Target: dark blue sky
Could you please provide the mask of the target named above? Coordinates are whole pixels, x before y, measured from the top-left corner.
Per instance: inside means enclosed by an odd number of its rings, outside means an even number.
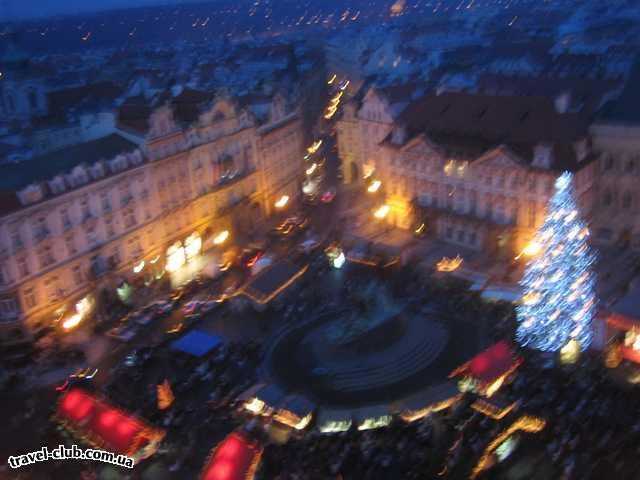
[[[194,0],[80,0],[0,0],[0,21],[9,19],[32,18],[46,17],[52,15],[82,13],[116,8],[188,3]]]

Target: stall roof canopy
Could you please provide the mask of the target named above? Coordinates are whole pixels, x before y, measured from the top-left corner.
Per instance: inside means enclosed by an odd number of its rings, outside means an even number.
[[[307,265],[301,267],[287,260],[275,263],[271,266],[260,271],[243,289],[243,293],[255,301],[261,304],[267,303],[278,295],[288,287],[307,270]]]
[[[401,400],[394,405],[394,409],[400,411],[415,411],[426,408],[456,397],[460,393],[456,381],[449,380],[444,382],[431,386],[421,391],[407,397]]]
[[[63,395],[58,404],[57,419],[73,432],[87,438],[91,444],[96,445],[118,454],[132,455],[151,441],[159,440],[164,437],[164,432],[148,425],[142,421],[122,411],[103,400],[79,388],[72,388]]]
[[[275,384],[267,384],[260,389],[255,393],[255,397],[262,401],[269,406],[273,408],[277,408],[285,396],[285,392],[283,392],[281,388]]]
[[[640,282],[633,282],[627,293],[610,307],[608,322],[615,327],[625,330],[629,330],[640,326]]]
[[[239,432],[233,432],[224,439],[214,450],[202,473],[201,480],[249,480],[253,478],[256,469],[261,456],[262,450],[258,443],[250,440],[243,434]]]
[[[218,346],[223,343],[223,339],[219,336],[209,334],[199,330],[193,330],[172,343],[171,345],[172,349],[184,352],[197,357],[205,355]]]
[[[280,408],[288,411],[302,418],[313,412],[315,409],[315,404],[305,396],[297,395],[291,395],[287,397],[281,403]]]
[[[483,383],[490,383],[502,376],[521,363],[521,359],[516,356],[511,347],[506,341],[500,341],[477,355],[468,362],[453,372],[451,376],[462,375],[468,375]]]

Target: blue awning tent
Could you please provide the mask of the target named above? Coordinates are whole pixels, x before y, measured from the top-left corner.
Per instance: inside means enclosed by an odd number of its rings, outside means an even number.
[[[212,335],[202,331],[194,330],[171,343],[171,349],[184,352],[197,357],[205,355],[218,346],[223,343],[222,337],[216,335]]]

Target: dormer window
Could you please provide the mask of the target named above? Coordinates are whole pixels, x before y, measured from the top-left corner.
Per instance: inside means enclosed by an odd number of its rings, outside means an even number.
[[[91,171],[92,176],[94,179],[98,179],[104,177],[105,173],[103,164],[99,162],[92,166]]]
[[[406,129],[403,127],[399,127],[395,128],[392,134],[392,142],[397,145],[401,145],[405,143],[406,141],[407,134],[406,133]]]
[[[63,177],[59,175],[55,177],[49,182],[49,187],[52,193],[57,195],[63,193],[66,189],[66,185]]]
[[[41,184],[31,184],[18,193],[19,201],[24,205],[26,205],[38,202],[44,198],[44,193]]]
[[[88,182],[88,177],[85,169],[81,166],[77,166],[72,172],[73,181],[75,185],[81,185]]]
[[[550,145],[540,144],[534,148],[534,155],[533,159],[532,166],[539,168],[545,169],[549,169],[551,166],[553,158],[552,149]]]
[[[132,165],[138,165],[142,163],[143,159],[141,152],[137,149],[136,151],[129,155],[129,159]],[[123,167],[126,168],[126,165]]]

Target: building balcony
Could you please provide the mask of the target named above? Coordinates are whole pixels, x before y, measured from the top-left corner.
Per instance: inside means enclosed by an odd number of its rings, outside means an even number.
[[[122,197],[120,202],[121,204],[121,208],[123,208],[134,202],[134,198],[132,194],[127,194]]]
[[[38,229],[34,234],[34,240],[38,243],[50,237],[51,233],[49,229],[47,228],[41,228],[43,229]]]

